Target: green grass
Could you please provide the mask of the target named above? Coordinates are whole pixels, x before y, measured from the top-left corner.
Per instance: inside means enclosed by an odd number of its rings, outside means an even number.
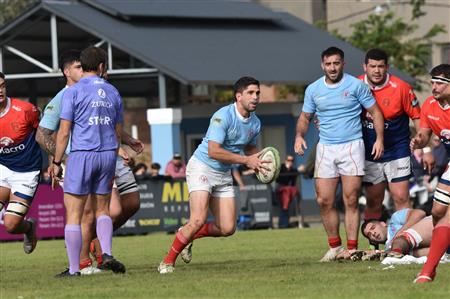
[[[115,237],[114,242],[113,254],[127,266],[127,273],[123,275],[116,275],[109,273],[72,279],[56,279],[52,277],[66,267],[64,242],[60,240],[39,242],[35,252],[29,256],[23,253],[22,244],[17,242],[0,244],[0,298],[136,298],[366,298],[450,298],[450,264],[440,265],[437,278],[434,283],[425,285],[413,285],[412,280],[420,269],[419,265],[398,266],[394,269],[383,270],[379,262],[338,262],[321,264],[317,262],[327,249],[326,238],[322,227],[307,229],[267,230],[239,232],[230,238],[207,238],[196,241],[193,248],[194,258],[188,266],[179,260],[175,273],[168,275],[159,275],[155,270],[174,237],[161,233],[144,236],[126,237]]]

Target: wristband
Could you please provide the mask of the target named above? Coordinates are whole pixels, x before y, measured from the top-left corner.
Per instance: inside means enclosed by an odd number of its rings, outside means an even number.
[[[59,166],[61,166],[62,162],[60,161],[61,162],[57,162],[54,160],[53,159],[52,164]]]
[[[430,147],[424,147],[423,149],[423,153],[430,153],[432,151]]]

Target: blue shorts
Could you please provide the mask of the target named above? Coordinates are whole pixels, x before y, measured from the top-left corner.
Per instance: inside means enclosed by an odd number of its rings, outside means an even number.
[[[115,174],[116,162],[117,155],[115,151],[91,152],[78,151],[70,153],[66,163],[66,167],[64,179],[64,192],[77,195],[100,194],[107,194],[111,193]]]

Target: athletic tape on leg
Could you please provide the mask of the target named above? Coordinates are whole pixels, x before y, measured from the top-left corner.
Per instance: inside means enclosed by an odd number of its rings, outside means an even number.
[[[435,201],[441,204],[446,205],[448,206],[450,203],[450,192],[447,191],[439,188],[436,188],[434,195],[434,201]]]
[[[29,207],[29,205],[23,202],[13,201],[11,201],[8,205],[5,214],[15,215],[16,216],[23,217],[27,214]]]

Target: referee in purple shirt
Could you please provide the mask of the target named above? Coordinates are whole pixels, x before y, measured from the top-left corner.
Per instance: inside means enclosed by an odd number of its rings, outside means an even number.
[[[55,277],[70,277],[79,276],[79,259],[82,242],[82,237],[80,224],[86,200],[90,195],[94,203],[96,219],[96,230],[103,252],[103,263],[99,268],[103,270],[111,270],[116,273],[125,273],[125,266],[114,258],[111,251],[113,226],[109,213],[109,205],[115,171],[116,158],[119,145],[123,119],[122,100],[116,88],[103,79],[107,70],[107,54],[103,49],[96,47],[90,47],[82,51],[80,58],[82,68],[84,73],[82,79],[76,84],[68,88],[63,95],[60,127],[58,131],[54,160],[49,167],[49,172],[56,182],[60,176],[62,159],[70,137],[71,139],[71,150],[66,162],[66,167],[64,179],[64,202],[66,210],[65,242],[70,268]]]

